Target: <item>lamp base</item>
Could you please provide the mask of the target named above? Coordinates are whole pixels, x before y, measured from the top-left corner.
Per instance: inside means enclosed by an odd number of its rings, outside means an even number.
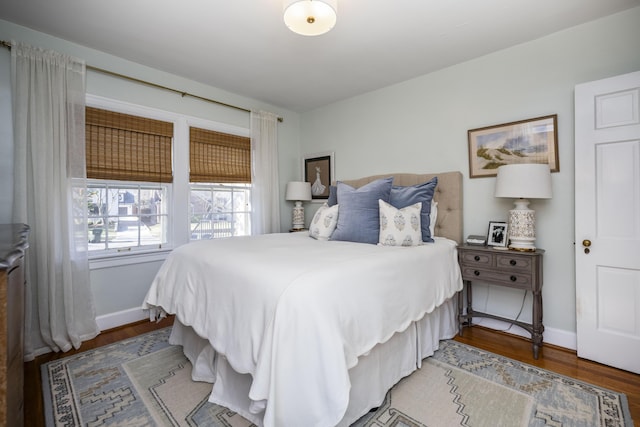
[[[535,240],[533,239],[529,240],[521,239],[517,239],[512,238],[508,247],[511,250],[526,252],[533,252],[537,250],[534,244]]]
[[[515,203],[515,208],[509,211],[509,228],[508,232],[510,241],[509,245],[509,249],[520,251],[524,251],[531,252],[536,250],[535,243],[535,211],[528,208],[529,201],[526,199],[518,199]]]
[[[304,228],[304,208],[301,201],[296,201],[292,213],[292,229],[299,230]]]

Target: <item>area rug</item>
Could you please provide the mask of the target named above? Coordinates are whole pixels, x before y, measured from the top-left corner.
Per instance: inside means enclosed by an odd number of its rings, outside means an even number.
[[[365,415],[351,427],[528,426],[633,426],[625,395],[562,376],[453,341],[443,341],[440,348],[433,357],[425,359],[421,368],[394,386],[376,411]],[[170,328],[166,328],[42,365],[42,373],[46,420],[48,426],[184,426],[251,427],[251,423],[234,412],[207,401],[212,385],[191,381],[191,365],[181,352],[181,347],[167,344]]]

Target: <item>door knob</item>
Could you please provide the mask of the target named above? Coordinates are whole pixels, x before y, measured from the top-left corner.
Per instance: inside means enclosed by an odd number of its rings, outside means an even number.
[[[590,247],[591,245],[591,241],[587,239],[585,239],[584,241],[583,239],[582,245],[585,247]]]

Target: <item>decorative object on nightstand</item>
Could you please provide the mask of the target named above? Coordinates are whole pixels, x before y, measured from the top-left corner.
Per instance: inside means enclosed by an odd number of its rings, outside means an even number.
[[[287,183],[285,199],[289,201],[296,201],[292,213],[292,231],[303,230],[304,228],[304,207],[302,206],[302,202],[311,200],[312,197],[311,192],[311,186],[309,182],[295,181]]]
[[[466,240],[466,244],[469,245],[485,246],[487,244],[487,240],[486,236],[480,235],[469,235]]]
[[[550,170],[548,164],[511,164],[498,167],[495,189],[495,197],[516,199],[514,209],[510,210],[508,224],[510,243],[508,248],[521,251],[535,251],[535,211],[528,208],[529,200],[533,198],[548,199],[552,197],[552,191]]]
[[[496,249],[507,249],[508,237],[508,227],[507,223],[503,222],[495,221],[490,221],[488,230],[487,239],[487,245],[495,248]]]

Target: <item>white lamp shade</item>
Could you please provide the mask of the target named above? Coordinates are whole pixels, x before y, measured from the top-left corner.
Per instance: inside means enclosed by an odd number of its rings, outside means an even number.
[[[335,26],[337,19],[337,0],[284,0],[284,21],[287,27],[294,32],[302,35],[311,36],[320,35],[329,31]]]
[[[513,164],[509,165],[499,166],[495,186],[495,197],[513,198],[538,199],[548,199],[552,197],[551,175],[548,164]]]
[[[288,183],[287,183],[285,196],[286,200],[301,201],[308,201],[312,199],[311,186],[309,182],[293,181]]]

